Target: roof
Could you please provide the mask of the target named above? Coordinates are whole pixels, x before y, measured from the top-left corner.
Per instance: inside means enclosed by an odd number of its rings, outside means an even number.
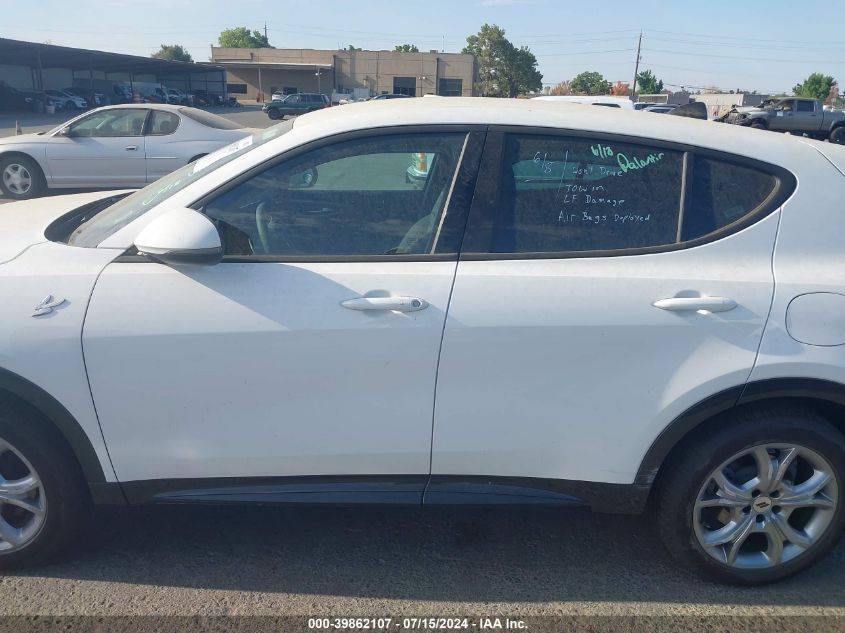
[[[225,70],[221,65],[215,64],[171,61],[117,53],[0,38],[0,64],[13,65],[26,65],[36,69],[39,65],[43,68],[69,68],[77,70],[86,70],[91,68],[108,72],[127,71],[155,74],[160,76],[181,75],[188,73],[201,73]]]

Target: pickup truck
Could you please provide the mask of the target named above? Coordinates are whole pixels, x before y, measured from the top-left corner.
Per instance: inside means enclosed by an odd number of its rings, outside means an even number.
[[[717,120],[724,122],[756,128],[802,135],[823,140],[828,138],[832,143],[845,144],[845,111],[837,110],[825,110],[821,101],[817,99],[793,98],[771,99],[763,102],[760,106],[734,108],[724,116]]]

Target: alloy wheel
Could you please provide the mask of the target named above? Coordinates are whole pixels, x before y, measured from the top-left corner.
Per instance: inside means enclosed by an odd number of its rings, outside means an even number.
[[[47,503],[43,485],[36,471],[25,457],[7,441],[0,439],[0,552],[4,553],[23,548],[31,542],[39,533],[44,524],[47,511]]]
[[[738,453],[724,462],[708,476],[697,496],[693,511],[694,532],[700,545],[715,560],[731,567],[748,569],[771,568],[785,563],[812,549],[826,532],[833,520],[839,503],[839,487],[832,467],[820,454],[805,447],[779,443],[758,445]]]
[[[31,173],[25,166],[18,163],[12,163],[7,165],[2,174],[3,182],[6,188],[13,193],[19,195],[24,195],[28,193],[32,187],[33,182]]]

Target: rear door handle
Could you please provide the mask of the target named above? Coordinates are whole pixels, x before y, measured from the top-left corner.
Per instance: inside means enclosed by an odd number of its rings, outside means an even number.
[[[722,297],[675,297],[655,301],[652,305],[660,309],[670,311],[694,311],[723,312],[731,310],[737,307],[737,303],[733,299]]]
[[[342,301],[340,305],[350,310],[367,311],[373,310],[384,311],[412,312],[422,310],[430,306],[427,302],[419,298],[404,296],[398,296],[394,297],[360,297]]]
[[[136,151],[138,150],[138,146],[136,145],[125,146],[125,150],[130,151]]]

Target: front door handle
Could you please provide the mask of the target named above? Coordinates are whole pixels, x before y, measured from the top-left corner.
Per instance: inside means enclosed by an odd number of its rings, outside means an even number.
[[[723,312],[731,310],[737,307],[737,303],[733,299],[722,297],[675,297],[655,301],[652,305],[660,309],[670,311],[692,311]]]
[[[430,305],[425,301],[416,297],[400,296],[392,296],[390,297],[360,297],[342,301],[340,305],[350,310],[367,311],[375,310],[382,311],[388,311],[411,312],[422,310]]]
[[[130,151],[136,151],[138,150],[138,146],[136,145],[125,146],[125,150]]]

